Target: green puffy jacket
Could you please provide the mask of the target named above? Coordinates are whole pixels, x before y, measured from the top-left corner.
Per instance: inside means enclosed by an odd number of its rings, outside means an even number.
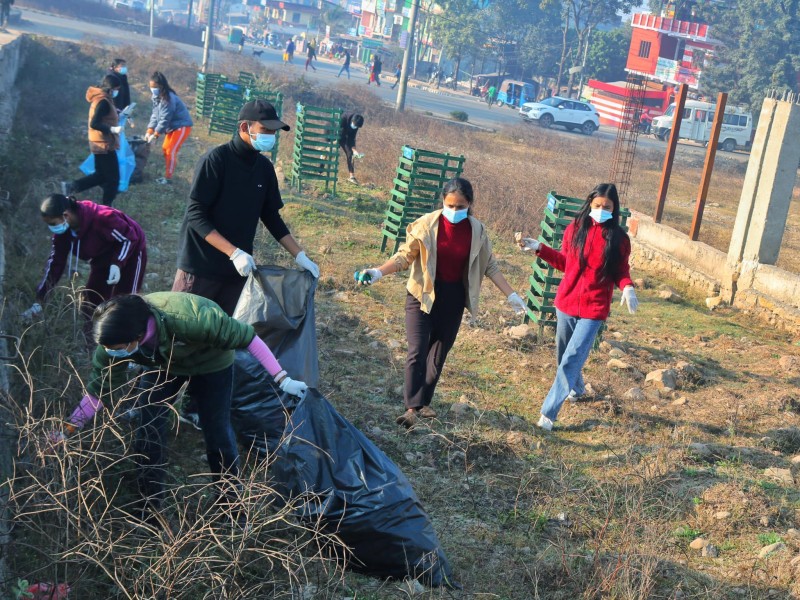
[[[156,320],[158,344],[152,356],[141,349],[126,359],[118,360],[111,358],[101,345],[96,348],[92,361],[93,369],[87,391],[98,399],[105,393],[117,390],[127,382],[130,361],[149,367],[162,369],[173,375],[189,376],[216,372],[233,364],[235,349],[246,348],[256,335],[253,327],[229,317],[215,302],[199,296],[178,292],[159,292],[143,296],[149,305]]]

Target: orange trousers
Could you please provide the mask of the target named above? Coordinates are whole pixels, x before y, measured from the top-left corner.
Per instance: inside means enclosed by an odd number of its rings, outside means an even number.
[[[191,131],[192,127],[182,127],[166,134],[162,147],[165,160],[165,175],[166,179],[172,179],[177,163],[177,159],[178,153],[183,143],[188,137]]]

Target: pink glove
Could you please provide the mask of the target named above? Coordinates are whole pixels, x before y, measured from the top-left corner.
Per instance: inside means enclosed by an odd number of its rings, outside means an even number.
[[[68,419],[68,422],[74,425],[77,429],[81,429],[86,423],[93,419],[96,414],[104,407],[100,400],[87,393],[81,400],[79,404]]]
[[[282,368],[272,352],[264,342],[256,335],[248,346],[247,349],[261,364],[270,375],[274,378],[282,372]]]

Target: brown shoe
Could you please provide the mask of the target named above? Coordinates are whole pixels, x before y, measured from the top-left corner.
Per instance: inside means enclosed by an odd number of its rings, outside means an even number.
[[[411,428],[418,423],[418,412],[414,409],[407,409],[403,414],[396,418],[396,423],[403,426],[407,428]]]
[[[428,406],[424,406],[418,410],[418,416],[427,419],[431,419],[437,417],[437,412]]]

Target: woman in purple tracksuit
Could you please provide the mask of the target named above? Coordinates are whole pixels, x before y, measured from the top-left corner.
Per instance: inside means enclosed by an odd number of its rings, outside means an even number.
[[[51,250],[45,269],[44,276],[36,291],[36,303],[23,314],[29,318],[42,311],[40,303],[58,282],[67,266],[68,276],[77,272],[78,259],[87,260],[90,265],[90,274],[81,295],[82,312],[89,321],[96,305],[117,295],[135,293],[139,291],[144,276],[147,258],[145,234],[139,224],[120,210],[88,201],[81,201],[59,194],[52,194],[44,200],[40,208],[42,219],[53,233]]]

